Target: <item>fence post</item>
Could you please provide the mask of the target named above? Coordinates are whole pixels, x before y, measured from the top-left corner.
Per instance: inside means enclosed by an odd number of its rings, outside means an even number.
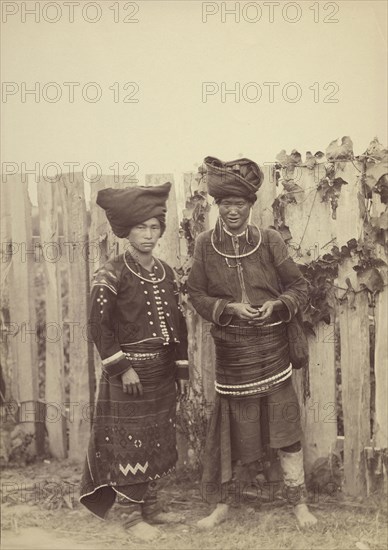
[[[303,438],[305,469],[307,475],[311,472],[317,459],[329,456],[335,447],[337,437],[335,348],[333,323],[329,326],[321,322],[314,328],[316,336],[308,336],[310,358],[309,373],[310,397],[304,400],[304,390],[303,373],[299,371],[293,372],[293,383],[298,396],[301,410],[301,423],[304,431]],[[303,167],[296,168],[294,172],[286,171],[287,177],[294,177],[294,183],[299,187],[299,191],[285,195],[284,221],[290,232],[289,251],[296,263],[307,264],[325,252],[325,245],[332,240],[335,234],[329,205],[320,201],[317,190],[318,181],[323,174],[322,166],[318,166],[313,170]],[[275,187],[274,175],[271,178]]]
[[[11,218],[8,193],[8,187],[3,180],[0,189],[1,198],[0,203],[0,224],[1,246],[1,255],[0,259],[1,265],[0,276],[1,274],[0,287],[0,329],[1,333],[0,344],[0,362],[2,370],[2,375],[5,382],[5,390],[1,400],[7,401],[15,395],[15,380],[12,379],[11,359],[9,338],[7,334],[10,328],[9,321],[9,303],[10,299],[9,292],[11,261],[12,238],[11,227]]]
[[[349,278],[356,293],[350,292],[347,297],[339,305],[339,314],[341,349],[342,401],[343,408],[344,434],[344,462],[345,492],[350,495],[358,496],[366,494],[366,468],[364,452],[364,448],[370,445],[370,360],[369,349],[370,345],[369,324],[369,309],[367,291],[360,291],[352,261],[348,260],[341,265],[339,269],[338,286],[345,288],[347,287],[345,280]]]
[[[385,286],[383,290],[376,295],[375,324],[375,359],[374,363],[375,371],[375,408],[374,431],[374,443],[377,448],[382,449],[387,449],[388,445],[388,416],[387,399],[388,377],[388,342],[387,338],[388,330],[388,319],[387,315],[388,309],[388,287],[387,289],[388,279],[386,268],[383,273]]]
[[[58,204],[56,196],[59,191],[57,182],[49,182],[41,180],[38,183],[38,198],[40,233],[40,240],[42,251],[41,257],[44,265],[46,328],[44,332],[44,337],[46,354],[45,365],[45,392],[46,414],[46,427],[48,434],[49,447],[51,455],[56,458],[64,458],[67,454],[66,431],[66,421],[64,407],[64,361],[62,305],[59,263],[62,252],[60,247],[58,225]],[[54,327],[54,331],[49,329]]]
[[[34,294],[35,274],[34,264],[35,258],[35,251],[33,247],[31,220],[31,204],[28,196],[27,181],[22,181],[20,176],[8,177],[7,185],[11,220],[12,242],[13,250],[9,275],[10,316],[11,326],[11,340],[13,375],[17,381],[17,395],[14,396],[20,404],[20,419],[25,433],[32,434],[35,439],[30,445],[29,450],[32,455],[43,451],[43,424],[39,418],[38,399],[39,395],[38,376],[38,357],[36,329],[35,292]]]
[[[374,446],[382,451],[386,450],[388,446],[388,408],[386,395],[388,387],[388,342],[387,338],[388,330],[388,269],[386,265],[379,269],[384,285],[383,289],[375,295],[375,338],[374,361],[375,387],[375,414],[374,419],[373,442]],[[376,192],[373,196],[370,214],[375,220],[387,215],[388,206],[382,199],[380,194],[380,201]],[[386,249],[382,244],[376,243],[375,248],[375,255],[388,265],[388,259]],[[368,181],[369,170],[373,171],[377,165],[372,162],[366,170],[366,176]],[[387,471],[385,468],[385,490],[387,490]],[[387,232],[385,229],[385,240]],[[386,159],[381,162],[386,162]]]
[[[316,460],[329,455],[334,451],[337,438],[337,418],[335,373],[334,322],[329,325],[320,322],[315,328],[316,336],[308,336],[309,346],[309,375],[310,397],[304,401],[303,392],[303,371],[293,371],[293,381],[298,397],[301,409],[301,420],[303,433],[305,472],[310,473],[313,469]]]
[[[80,458],[84,456],[90,430],[90,423],[94,398],[92,350],[88,335],[87,324],[88,315],[89,281],[88,232],[83,178],[81,173],[77,173],[72,176],[73,181],[66,177],[62,177],[59,185],[61,194],[66,248],[68,252],[69,284],[69,317],[72,328],[69,346],[70,366],[70,396],[71,416],[69,424],[69,457],[74,458]]]

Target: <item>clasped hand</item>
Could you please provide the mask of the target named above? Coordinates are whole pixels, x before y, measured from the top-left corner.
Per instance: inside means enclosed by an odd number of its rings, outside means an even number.
[[[227,306],[229,311],[234,315],[241,319],[249,321],[247,323],[253,325],[258,324],[267,319],[271,316],[275,308],[276,302],[271,300],[266,302],[258,309],[253,307],[249,304],[241,303],[232,303]]]

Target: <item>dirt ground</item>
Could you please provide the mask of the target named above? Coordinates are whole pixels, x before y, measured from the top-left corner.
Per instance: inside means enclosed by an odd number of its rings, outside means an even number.
[[[131,539],[113,508],[107,521],[103,521],[92,515],[78,503],[78,484],[81,473],[81,465],[70,461],[38,462],[23,468],[7,468],[2,471],[2,549],[7,550],[35,550],[42,549],[75,550],[102,549],[106,550],[137,549],[189,550],[200,549],[266,549],[319,549],[332,550],[337,549],[384,550],[388,547],[387,518],[387,504],[380,496],[360,501],[346,499],[339,494],[334,498],[327,495],[310,495],[311,509],[320,521],[313,528],[302,530],[298,527],[290,509],[286,503],[280,499],[270,503],[253,500],[247,503],[234,503],[230,520],[208,532],[197,531],[196,521],[208,513],[209,508],[201,499],[198,489],[198,482],[187,475],[173,476],[161,483],[162,500],[169,505],[169,509],[183,513],[187,519],[184,524],[160,527],[161,536],[156,543],[143,543]]]

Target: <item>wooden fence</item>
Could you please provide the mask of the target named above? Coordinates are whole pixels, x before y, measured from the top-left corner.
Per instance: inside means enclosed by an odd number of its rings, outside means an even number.
[[[38,207],[32,207],[28,194],[28,184],[19,177],[8,177],[2,185],[2,290],[1,307],[2,317],[1,364],[6,383],[5,416],[21,423],[25,431],[36,435],[30,452],[43,453],[46,438],[52,456],[82,458],[86,448],[100,362],[87,334],[87,317],[90,281],[93,273],[111,255],[120,252],[120,243],[111,232],[103,211],[95,203],[97,191],[105,187],[125,187],[129,183],[107,176],[91,186],[90,207],[81,173],[53,183],[42,181],[38,184]],[[384,244],[374,243],[374,256],[385,260],[379,264],[380,289],[369,291],[365,277],[353,268],[359,264],[360,253],[342,254],[336,278],[330,285],[332,291],[331,318],[317,322],[310,337],[309,397],[305,395],[305,375],[295,372],[293,380],[301,401],[306,470],[312,473],[318,461],[343,450],[344,486],[347,493],[358,496],[368,493],[371,485],[370,463],[386,484],[387,414],[386,396],[388,364],[387,322],[388,302],[386,252]],[[329,185],[342,178],[338,195],[327,193],[328,200],[323,200],[322,182],[327,176],[327,165],[323,163],[310,166],[271,165],[264,168],[265,178],[252,213],[252,221],[261,227],[274,226],[287,236],[290,251],[298,263],[316,266],[334,246],[346,253],[352,239],[364,243],[370,219],[383,219],[387,208],[376,192],[367,194],[368,173],[376,169],[363,159],[332,163]],[[193,216],[193,198],[209,201],[203,227],[212,227],[218,213],[204,192],[203,182],[193,173],[186,173],[175,183],[172,174],[147,175],[144,184],[154,185],[167,181],[174,183],[168,205],[167,230],[159,245],[158,255],[176,268],[189,264],[187,242],[180,228],[181,218]],[[190,358],[195,370],[195,382],[207,404],[214,399],[214,352],[209,323],[202,321],[189,306],[186,314],[190,337]],[[31,225],[38,215],[40,231],[34,235]],[[343,418],[344,437],[339,436],[338,418]]]

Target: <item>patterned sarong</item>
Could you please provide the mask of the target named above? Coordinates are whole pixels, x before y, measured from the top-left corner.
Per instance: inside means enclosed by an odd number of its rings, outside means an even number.
[[[300,440],[302,435],[299,404],[290,378],[291,372],[285,328],[282,324],[253,328],[242,325],[238,327],[224,327],[223,340],[215,337],[216,351],[216,393],[214,407],[209,423],[203,460],[204,464],[201,489],[203,499],[209,502],[222,502],[227,484],[231,481],[233,473],[233,465],[239,462],[242,466],[242,472],[254,476],[267,446],[277,449],[290,445]]]
[[[99,393],[81,486],[80,502],[98,516],[104,518],[115,500],[116,493],[120,493],[120,487],[143,484],[160,478],[173,471],[177,459],[175,419],[176,409],[176,397],[174,355],[170,348],[165,346],[151,347],[149,346],[137,349],[130,345],[124,352],[130,351],[130,362],[138,374],[143,387],[143,397],[134,397],[123,392],[120,376],[109,379],[103,376],[100,381]]]

